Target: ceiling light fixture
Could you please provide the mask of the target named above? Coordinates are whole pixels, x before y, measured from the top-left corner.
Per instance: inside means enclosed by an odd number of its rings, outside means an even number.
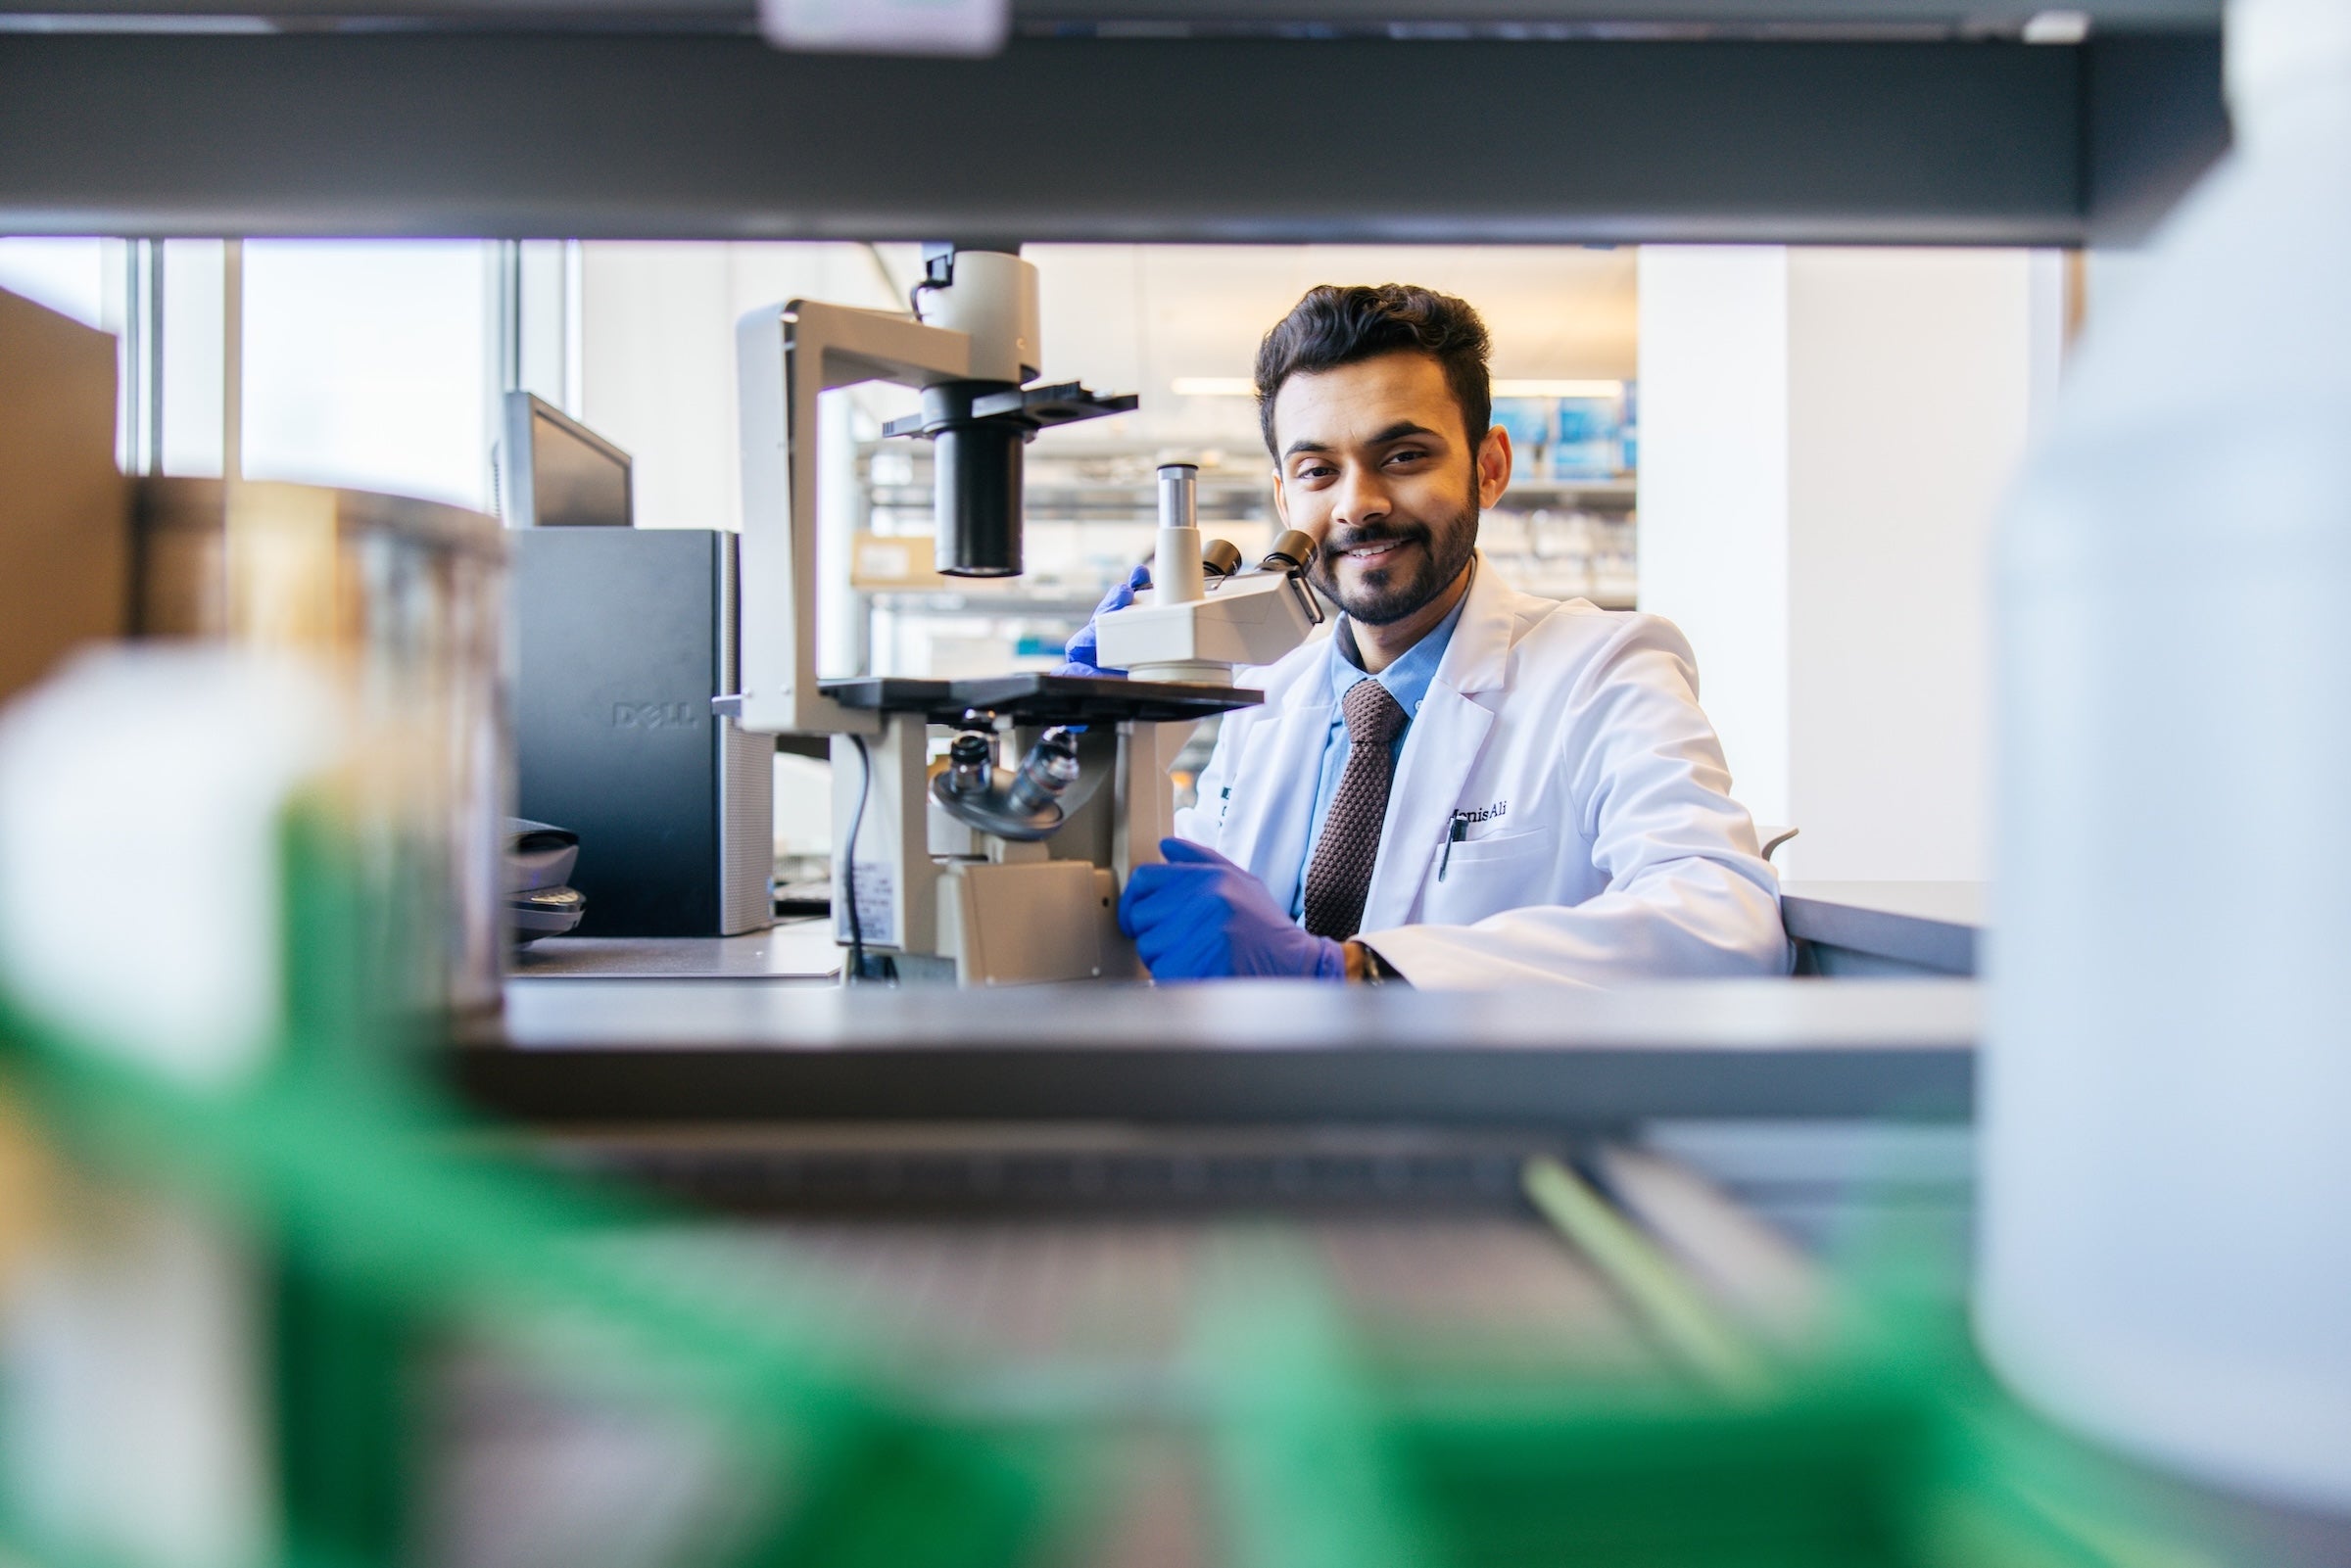
[[[2080,45],[2088,37],[2092,24],[2089,13],[2080,10],[2049,10],[2035,14],[2026,20],[2021,30],[2021,40],[2027,44],[2045,45]]]

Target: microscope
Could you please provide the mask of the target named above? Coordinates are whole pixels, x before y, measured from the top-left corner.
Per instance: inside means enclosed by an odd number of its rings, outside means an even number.
[[[1271,663],[1304,641],[1323,615],[1304,577],[1315,546],[1293,530],[1252,567],[1230,544],[1200,537],[1194,466],[1174,463],[1159,469],[1160,523],[1151,589],[1097,624],[1101,658],[1130,680],[1019,674],[949,681],[869,677],[819,680],[816,671],[818,396],[876,380],[919,390],[921,411],[886,426],[886,437],[930,440],[935,451],[936,569],[948,576],[996,577],[1022,573],[1024,451],[1037,430],[1135,408],[1135,395],[1101,396],[1074,382],[1039,386],[1038,273],[1013,250],[927,245],[914,316],[800,300],[749,311],[737,326],[744,485],[739,689],[713,705],[751,733],[830,736],[833,767],[833,920],[846,982],[936,982],[977,986],[1148,977],[1117,922],[1118,897],[1132,867],[1155,861],[1174,821],[1173,761],[1200,720],[1262,700],[1231,681],[1234,666]]]

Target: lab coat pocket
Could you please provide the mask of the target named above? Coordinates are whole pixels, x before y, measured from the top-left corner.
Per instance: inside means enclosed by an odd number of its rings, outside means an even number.
[[[1533,904],[1554,902],[1555,833],[1547,825],[1526,832],[1467,839],[1441,846],[1425,885],[1422,920],[1429,924],[1467,925],[1495,914]]]

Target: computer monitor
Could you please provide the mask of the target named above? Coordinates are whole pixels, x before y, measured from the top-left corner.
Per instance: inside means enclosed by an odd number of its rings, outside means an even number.
[[[503,515],[508,527],[633,527],[632,463],[629,454],[529,392],[511,391],[505,395],[504,440],[500,465]]]

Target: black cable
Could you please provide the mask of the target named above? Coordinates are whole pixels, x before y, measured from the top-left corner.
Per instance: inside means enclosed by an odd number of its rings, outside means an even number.
[[[855,884],[855,851],[862,825],[862,819],[870,789],[872,773],[870,755],[864,736],[851,735],[851,738],[861,759],[861,784],[843,855],[843,893],[847,900],[851,943],[850,979],[864,978],[864,941]]]

